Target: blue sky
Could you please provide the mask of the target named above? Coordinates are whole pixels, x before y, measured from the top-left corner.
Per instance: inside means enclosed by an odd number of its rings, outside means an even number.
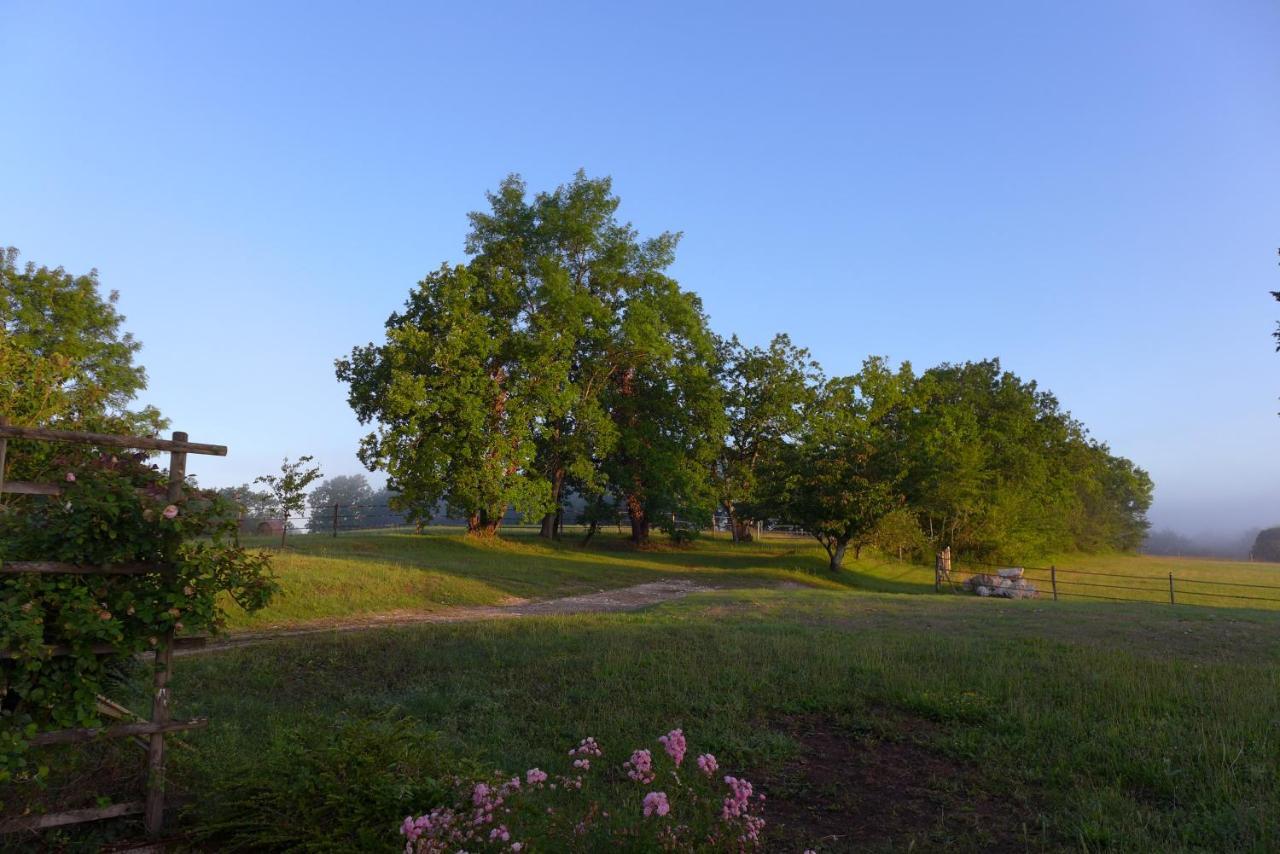
[[[871,352],[925,366],[990,356],[1050,389],[1101,438],[1151,471],[1158,487],[1153,521],[1187,530],[1280,523],[1280,360],[1269,337],[1280,309],[1266,291],[1280,288],[1280,6],[1271,0],[1039,3],[896,2],[823,4],[33,3],[0,0],[0,73],[7,123],[0,140],[0,240],[34,262],[100,272],[104,288],[117,289],[151,377],[146,397],[195,439],[229,444],[231,456],[192,466],[206,484],[239,483],[274,467],[284,454],[314,453],[330,475],[361,470],[353,452],[361,432],[332,373],[332,359],[373,338],[424,272],[461,256],[466,217],[507,172],[521,172],[536,190],[567,181],[576,169],[613,176],[624,215],[643,232],[684,231],[675,276],[702,295],[716,330],[761,343],[780,330],[809,347],[830,373],[851,372]]]

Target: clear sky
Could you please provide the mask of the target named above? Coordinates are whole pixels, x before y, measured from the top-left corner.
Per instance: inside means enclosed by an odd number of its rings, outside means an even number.
[[[1158,486],[1153,521],[1187,530],[1280,523],[1280,359],[1269,336],[1280,310],[1267,292],[1280,286],[1280,5],[1273,0],[1038,2],[718,3],[61,3],[0,1],[0,85],[7,124],[0,136],[0,245],[17,245],[25,259],[81,272],[96,266],[105,287],[117,290],[151,378],[146,397],[196,440],[229,444],[229,458],[193,461],[204,484],[241,483],[300,453],[315,453],[328,474],[355,473],[358,426],[332,373],[332,359],[373,338],[416,280],[443,261],[461,261],[467,214],[507,172],[522,172],[533,189],[553,188],[579,168],[613,177],[627,217],[643,232],[684,231],[675,276],[702,295],[715,329],[760,344],[780,330],[810,348],[830,374],[853,371],[871,352],[928,365],[990,356],[1050,389],[1102,439],[1149,470]]]

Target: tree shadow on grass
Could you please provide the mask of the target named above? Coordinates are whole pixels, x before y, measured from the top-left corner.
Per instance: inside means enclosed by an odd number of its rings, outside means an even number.
[[[572,535],[559,542],[543,540],[530,530],[506,530],[500,538],[467,538],[458,528],[432,528],[421,534],[403,531],[348,534],[334,538],[323,535],[304,535],[293,539],[287,553],[304,561],[308,557],[351,562],[356,572],[360,563],[390,564],[483,584],[502,595],[526,598],[545,598],[638,584],[673,577],[691,578],[706,585],[728,587],[776,586],[783,583],[828,590],[853,589],[892,593],[924,593],[933,590],[925,569],[887,560],[848,561],[842,572],[830,573],[824,551],[813,541],[799,538],[782,538],[735,544],[723,539],[703,538],[689,545],[672,545],[662,537],[639,549],[612,531],[600,533],[586,548]]]

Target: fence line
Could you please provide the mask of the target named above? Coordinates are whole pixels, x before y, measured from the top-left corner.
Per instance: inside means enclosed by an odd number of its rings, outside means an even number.
[[[1069,568],[1056,566],[1044,567],[1022,565],[1023,578],[1037,584],[1037,596],[1057,600],[1061,598],[1074,598],[1155,604],[1161,603],[1206,606],[1212,603],[1185,600],[1184,596],[1192,599],[1207,598],[1272,603],[1280,608],[1280,584],[1272,585],[1262,583],[1179,577],[1172,570],[1165,576],[1156,576]],[[978,567],[993,570],[1016,567],[1011,564],[998,564],[972,559],[957,559],[952,562],[958,567],[939,579],[939,589],[944,584],[953,592],[960,592],[973,576],[989,573],[972,569]],[[1277,595],[1271,596],[1207,589],[1203,587],[1274,591]],[[1119,590],[1147,594],[1149,598],[1115,596],[1093,591],[1098,590]],[[1152,586],[1107,583],[1112,579],[1145,582]],[[1083,580],[1072,576],[1087,576]],[[1186,585],[1199,585],[1189,589]]]

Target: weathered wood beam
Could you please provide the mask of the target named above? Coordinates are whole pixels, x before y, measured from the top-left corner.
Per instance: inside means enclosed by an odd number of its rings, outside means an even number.
[[[48,814],[36,815],[10,820],[0,824],[0,834],[9,834],[27,831],[35,831],[55,827],[142,813],[144,808],[142,802],[127,802],[102,807],[88,808]]]
[[[68,442],[138,449],[220,456],[227,455],[227,446],[192,442],[184,440],[169,440],[152,437],[134,437],[76,431],[68,431],[40,428],[9,426],[0,426],[0,438],[31,439]]]
[[[176,637],[173,642],[175,649],[201,648],[207,645],[208,637],[204,636]],[[89,651],[96,655],[108,655],[118,652],[117,647],[109,643],[100,643],[90,646]],[[53,645],[49,647],[51,656],[64,656],[72,654],[72,648],[67,645]],[[0,660],[14,658],[15,654],[10,650],[0,650]]]
[[[0,564],[0,574],[17,574],[26,573],[92,575],[138,575],[164,572],[172,569],[172,565],[165,563],[150,563],[136,562],[117,564],[91,565],[51,561],[8,561]]]
[[[121,738],[192,730],[202,728],[208,725],[208,718],[198,718],[186,721],[143,722],[93,728],[76,728],[39,733],[32,737],[29,744],[33,746],[45,746],[88,742],[103,738]]]
[[[17,481],[6,481],[0,484],[0,492],[14,494],[40,495],[57,496],[61,494],[61,489],[57,484],[52,484]]]

